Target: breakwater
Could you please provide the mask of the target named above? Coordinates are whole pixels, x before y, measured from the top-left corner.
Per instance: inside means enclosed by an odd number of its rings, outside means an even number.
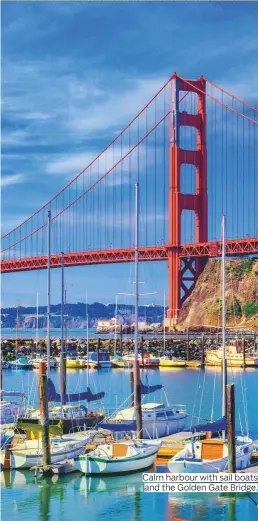
[[[188,360],[201,360],[207,348],[213,348],[215,349],[221,345],[221,334],[208,335],[200,334],[196,333],[177,336],[171,336],[164,339],[162,336],[151,337],[142,335],[139,339],[139,351],[143,354],[147,353],[154,356],[159,356],[165,352],[169,355],[178,358]],[[2,352],[4,359],[11,359],[16,355],[28,355],[37,353],[46,354],[46,339],[39,339],[36,343],[35,338],[19,339],[8,339],[2,340]],[[134,349],[134,339],[129,337],[107,338],[98,336],[98,338],[89,338],[89,351],[97,351],[97,349],[105,351],[110,355],[116,353],[122,356],[133,353]],[[86,354],[87,350],[87,340],[84,338],[67,338],[65,341],[67,353],[76,354],[82,356]],[[244,341],[246,354],[258,353],[258,336],[250,334],[238,336],[238,349],[240,353]],[[61,341],[58,337],[51,339],[51,354],[54,356],[59,356]]]

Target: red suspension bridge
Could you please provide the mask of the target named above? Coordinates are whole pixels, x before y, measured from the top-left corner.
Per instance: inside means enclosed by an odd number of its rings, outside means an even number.
[[[51,267],[61,267],[61,252],[64,252],[64,266],[126,262],[134,261],[134,184],[138,181],[140,189],[140,247],[139,258],[143,261],[168,261],[168,289],[169,301],[168,318],[175,321],[183,303],[191,292],[209,257],[219,256],[221,252],[220,233],[221,215],[227,215],[227,235],[226,252],[228,256],[253,255],[258,253],[258,240],[257,203],[258,199],[257,144],[258,109],[243,101],[202,77],[197,80],[185,80],[175,73],[153,98],[98,156],[52,199],[30,217],[2,238],[2,255],[1,272],[10,272],[47,268],[47,213],[51,209]]]

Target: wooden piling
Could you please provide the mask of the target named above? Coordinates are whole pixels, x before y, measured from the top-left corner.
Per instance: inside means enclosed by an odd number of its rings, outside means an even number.
[[[141,351],[142,363],[143,368],[144,366],[144,338],[142,334],[141,339]]]
[[[226,394],[227,398],[226,403],[227,401],[227,409],[226,407],[227,415],[227,419],[228,441],[228,471],[232,473],[236,473],[236,463],[235,440],[235,388],[234,384],[227,384],[227,390]]]
[[[50,444],[49,431],[48,403],[47,388],[47,381],[46,362],[40,362],[39,365],[38,380],[38,384],[40,416],[40,423],[42,427],[42,462],[44,468],[51,464]]]

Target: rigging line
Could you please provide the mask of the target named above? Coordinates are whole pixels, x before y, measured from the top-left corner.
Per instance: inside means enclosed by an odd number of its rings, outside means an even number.
[[[191,429],[193,421],[195,409],[196,400],[197,396],[197,392],[199,388],[199,384],[201,371],[199,367],[198,376],[197,385],[196,385],[194,401],[192,415],[192,417],[190,425],[190,429]]]
[[[198,423],[199,423],[201,415],[201,411],[203,399],[204,388],[206,377],[206,373],[204,372],[203,382],[202,386],[202,390],[200,403],[199,412],[198,419]]]
[[[163,90],[171,81],[175,77],[174,73],[169,79],[159,90],[155,95],[131,121],[124,128],[121,132],[117,134],[115,138],[91,161],[83,170],[78,173],[76,177],[75,177],[52,198],[33,214],[10,232],[8,232],[4,237],[3,235],[2,239],[11,233],[16,230],[25,223],[54,201],[55,198],[59,195],[65,190],[85,172],[102,154],[108,150],[108,148],[112,146],[119,138],[130,126],[145,110],[157,97]]]
[[[234,95],[230,93],[224,89],[222,88],[218,85],[205,78],[205,81],[214,87],[215,87],[223,92],[234,99],[235,100],[239,102],[253,110],[258,112],[258,108],[255,107],[240,99]]]
[[[241,371],[240,377],[241,387],[243,403],[244,414],[245,426],[247,434],[248,436],[248,424],[247,411],[247,407],[245,398],[246,396],[244,392],[244,389],[242,376],[242,372]]]
[[[244,433],[242,424],[240,410],[238,407],[239,424],[240,423],[241,434],[243,437]]]
[[[217,98],[211,95],[194,85],[190,82],[179,76],[176,76],[180,79],[185,83],[189,85],[194,89],[198,91],[208,97],[212,99],[218,103],[231,111],[252,122],[256,124],[258,124],[258,122],[244,114],[243,114],[236,109],[233,109],[228,105],[224,103]]]
[[[215,370],[214,380],[213,387],[213,396],[212,401],[211,418],[211,423],[213,420],[214,409],[215,397],[215,393],[216,383],[217,371]]]
[[[157,124],[126,153],[123,157],[119,159],[117,163],[114,165],[106,172],[81,194],[58,213],[52,217],[52,221],[54,220],[72,206],[86,194],[92,190],[101,180],[106,178],[109,173],[115,168],[127,157],[152,133],[170,114],[170,109]],[[47,221],[42,224],[39,228],[33,231],[22,239],[22,241],[26,240],[29,237],[47,225]],[[19,241],[9,247],[11,248],[19,244]],[[9,249],[9,248],[6,248],[1,251],[3,252]]]

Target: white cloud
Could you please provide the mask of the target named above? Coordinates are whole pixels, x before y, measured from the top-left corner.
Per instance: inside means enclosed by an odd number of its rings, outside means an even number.
[[[22,182],[23,178],[23,175],[21,174],[14,174],[12,175],[2,176],[1,179],[1,186],[2,188]]]
[[[27,134],[25,131],[21,130],[15,130],[8,133],[3,133],[2,138],[2,144],[7,145],[14,145],[19,144],[24,141],[27,135]]]
[[[36,120],[43,120],[50,119],[56,117],[54,114],[50,114],[41,112],[32,112],[25,115],[25,119],[31,120],[35,119]]]
[[[80,107],[70,107],[69,114],[67,121],[67,125],[77,132],[82,132],[87,134],[113,127],[122,126],[128,123],[145,105],[155,94],[165,82],[165,79],[160,78],[156,79],[150,78],[148,79],[134,79],[131,88],[122,89],[118,92],[106,92],[105,101],[101,101],[89,106],[84,110]]]

